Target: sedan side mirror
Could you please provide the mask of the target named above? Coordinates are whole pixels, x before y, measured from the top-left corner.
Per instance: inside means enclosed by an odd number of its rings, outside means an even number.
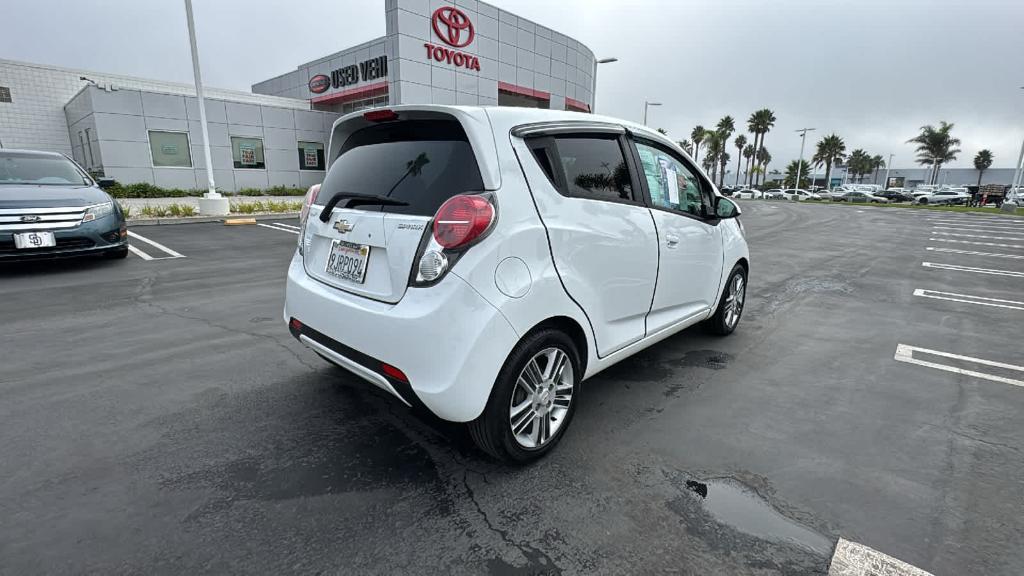
[[[114,186],[117,182],[112,178],[99,178],[97,181],[98,186],[102,189],[108,189]]]
[[[723,197],[716,197],[715,208],[715,216],[722,219],[735,218],[741,215],[741,211],[739,205],[731,199]]]

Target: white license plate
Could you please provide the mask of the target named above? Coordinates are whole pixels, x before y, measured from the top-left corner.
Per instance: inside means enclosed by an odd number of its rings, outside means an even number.
[[[14,234],[15,245],[17,249],[27,249],[49,247],[53,247],[56,245],[54,233],[46,231],[18,233]]]
[[[326,273],[341,279],[360,284],[364,282],[370,246],[361,245],[335,240],[332,245],[326,266]]]

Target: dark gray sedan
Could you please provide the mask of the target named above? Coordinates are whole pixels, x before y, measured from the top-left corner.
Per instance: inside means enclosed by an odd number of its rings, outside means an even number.
[[[60,153],[0,149],[0,260],[99,254],[111,258],[124,258],[128,255],[127,230],[124,216],[119,205],[89,175],[70,159]],[[103,180],[103,186],[113,184],[113,180]]]

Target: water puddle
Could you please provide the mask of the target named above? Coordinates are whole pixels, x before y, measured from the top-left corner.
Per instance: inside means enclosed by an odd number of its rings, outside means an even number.
[[[831,553],[832,545],[831,540],[782,515],[756,494],[736,482],[725,480],[711,480],[705,483],[690,480],[686,482],[687,488],[702,498],[704,507],[714,519],[744,533],[766,540],[789,542],[819,554],[827,556]]]

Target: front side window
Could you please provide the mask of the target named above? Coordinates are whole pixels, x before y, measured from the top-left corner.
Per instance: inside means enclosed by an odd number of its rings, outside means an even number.
[[[234,168],[239,169],[265,169],[265,158],[262,138],[240,137],[233,136],[230,138],[232,147],[233,163]]]
[[[325,163],[324,148],[323,143],[298,141],[299,166],[300,170],[319,170],[321,171],[325,169]]]
[[[696,173],[675,156],[662,148],[643,143],[637,142],[636,146],[650,195],[652,206],[682,212],[696,216],[702,216],[709,213],[702,190],[701,183]]]
[[[42,185],[74,185],[79,186],[88,185],[89,182],[77,166],[64,156],[8,152],[0,150],[0,185],[15,185],[19,184]]]
[[[150,131],[149,136],[153,167],[193,167],[190,150],[188,134],[184,132]]]
[[[619,138],[615,136],[566,136],[555,138],[559,163],[564,173],[566,191],[567,195],[606,200],[632,200],[632,185],[631,178]]]

